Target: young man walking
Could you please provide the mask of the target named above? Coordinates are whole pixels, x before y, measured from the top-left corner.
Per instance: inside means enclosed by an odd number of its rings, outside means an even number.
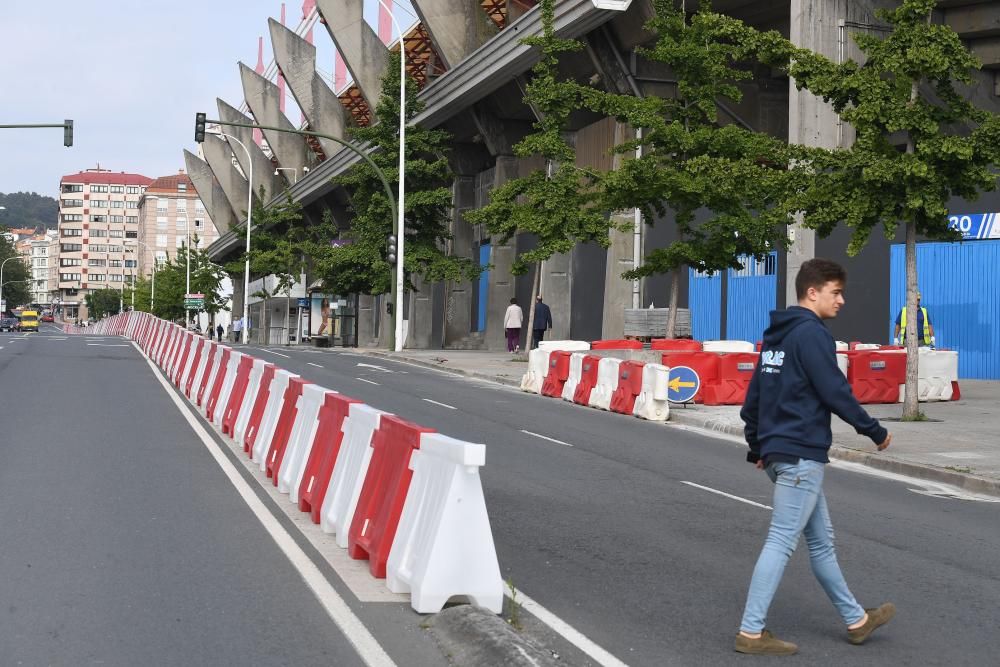
[[[735,648],[738,653],[789,655],[797,652],[797,645],[777,639],[765,627],[767,613],[789,559],[804,533],[814,574],[846,624],[848,642],[861,645],[875,629],[889,621],[896,612],[892,602],[868,610],[861,607],[851,593],[837,563],[832,526],[822,486],[831,441],[831,411],[873,441],[881,452],[890,445],[891,435],[859,405],[837,364],[834,340],[822,321],[835,317],[845,302],[846,271],[833,261],[817,258],[803,263],[795,280],[798,305],[771,313],[771,326],[765,331],[762,352],[741,413],[750,450],[747,460],[766,472],[775,485],[770,529],[754,570]]]

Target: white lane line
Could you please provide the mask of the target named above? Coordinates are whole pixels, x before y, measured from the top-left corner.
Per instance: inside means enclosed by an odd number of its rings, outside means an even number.
[[[681,481],[681,483],[686,485],[719,495],[741,502],[764,509],[773,510],[771,506],[759,503],[737,496],[715,489],[688,481]]]
[[[627,667],[627,665],[583,634],[518,589],[513,588],[516,599],[524,609],[543,622],[568,641],[580,649],[602,667]],[[511,597],[511,588],[505,588],[505,596]]]
[[[379,386],[379,383],[362,378],[358,377],[354,379],[374,385]]]
[[[163,378],[150,359],[146,357],[147,362],[159,382],[245,502],[299,573],[330,617],[367,665],[374,667],[394,667],[394,662],[307,555],[264,505],[217,444],[209,435]]]
[[[311,362],[307,362],[307,364],[318,368],[325,368],[321,365],[317,364]]]
[[[453,406],[443,403],[432,400],[430,399],[424,398],[421,400],[449,409],[456,410],[457,408]]]
[[[553,438],[522,429],[521,432],[535,437],[568,447],[573,447],[573,445]]]
[[[290,358],[290,356],[282,353],[277,352],[263,348],[251,348],[253,349],[257,349],[261,351],[279,356],[286,358]]]
[[[118,347],[128,347],[128,344],[116,344],[94,343],[87,343],[88,346],[95,346]]]

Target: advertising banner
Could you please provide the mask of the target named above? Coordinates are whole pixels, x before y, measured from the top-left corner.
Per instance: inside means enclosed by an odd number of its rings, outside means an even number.
[[[333,332],[333,328],[335,324],[337,303],[335,298],[331,295],[313,292],[311,295],[310,318],[310,335],[316,337],[330,336]]]
[[[1000,213],[977,213],[975,214],[955,214],[949,216],[949,227],[958,230],[962,235],[964,240],[1000,239]]]

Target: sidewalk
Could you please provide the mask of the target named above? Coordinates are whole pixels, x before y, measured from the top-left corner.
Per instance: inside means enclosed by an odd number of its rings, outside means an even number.
[[[904,423],[897,421],[902,412],[902,405],[869,405],[864,407],[894,434],[892,446],[885,453],[877,453],[874,445],[835,416],[833,420],[834,444],[830,452],[831,458],[855,462],[891,472],[953,485],[969,491],[1000,496],[1000,381],[965,380],[960,382],[962,399],[958,401],[920,404],[922,411],[933,421]],[[358,353],[410,362],[419,365],[517,387],[528,365],[525,361],[515,361],[509,353],[459,350],[408,350],[398,353],[375,349],[357,349]],[[702,428],[738,437],[743,437],[743,424],[739,416],[740,406],[671,406],[670,422]],[[539,396],[539,400],[558,400]]]

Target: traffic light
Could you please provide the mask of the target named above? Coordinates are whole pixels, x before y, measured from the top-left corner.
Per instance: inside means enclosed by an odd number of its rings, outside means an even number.
[[[66,119],[64,122],[64,147],[71,147],[73,144],[73,129],[74,121],[70,119]]]
[[[397,240],[396,236],[390,234],[387,238],[387,260],[389,264],[394,265],[396,264]]]
[[[205,139],[206,117],[206,113],[196,113],[195,130],[195,143],[203,143]]]

